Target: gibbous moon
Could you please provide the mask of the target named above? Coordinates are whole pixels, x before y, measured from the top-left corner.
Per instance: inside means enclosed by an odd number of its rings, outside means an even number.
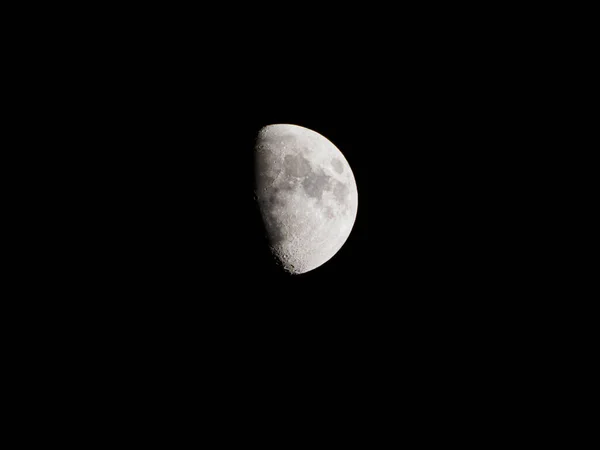
[[[357,216],[358,196],[355,179],[348,162],[334,144],[317,132],[300,126],[288,124],[273,124],[259,130],[254,149],[255,173],[255,192],[271,250],[287,272],[294,274],[306,273],[324,264],[338,252],[349,236]]]

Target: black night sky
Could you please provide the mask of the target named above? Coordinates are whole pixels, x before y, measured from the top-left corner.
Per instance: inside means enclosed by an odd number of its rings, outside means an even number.
[[[258,390],[295,382],[294,395],[304,396],[311,388],[293,380],[293,373],[336,395],[341,404],[353,401],[346,395],[352,384],[377,391],[381,379],[392,382],[376,395],[388,395],[393,384],[443,395],[456,391],[442,385],[461,381],[461,369],[494,365],[484,358],[506,343],[503,327],[509,322],[512,330],[520,329],[531,312],[519,303],[521,282],[531,276],[533,248],[527,242],[537,232],[524,221],[534,202],[519,189],[530,168],[524,151],[531,143],[520,139],[531,105],[520,96],[515,77],[497,67],[494,43],[430,25],[428,13],[421,26],[408,27],[411,18],[378,26],[365,37],[355,23],[331,35],[267,31],[261,38],[241,32],[232,40],[177,21],[170,26],[99,44],[85,44],[67,82],[74,93],[67,124],[77,151],[67,160],[77,181],[71,222],[64,226],[76,244],[65,276],[78,301],[64,310],[83,330],[93,330],[99,348],[109,347],[127,363],[135,353],[140,368],[152,360],[190,380],[200,373],[227,384],[225,391],[257,401]],[[295,124],[317,131],[335,144],[349,162],[355,177],[359,194],[357,219],[347,242],[333,258],[315,270],[295,276],[285,274],[272,262],[253,197],[253,145],[256,132],[263,126],[277,123]]]
[[[325,76],[285,76],[286,70],[268,80],[243,82],[219,73],[197,82],[194,76],[183,78],[173,76],[163,88],[153,91],[144,107],[118,113],[124,127],[114,140],[120,143],[110,151],[114,154],[118,181],[114,185],[113,231],[116,265],[123,273],[117,278],[132,290],[159,300],[168,297],[193,309],[230,307],[249,312],[289,307],[290,317],[336,316],[341,311],[353,311],[357,319],[363,314],[381,315],[385,321],[398,310],[435,307],[448,314],[448,296],[465,299],[495,294],[502,276],[497,273],[501,259],[493,257],[507,236],[498,231],[503,219],[493,206],[505,184],[492,184],[509,153],[500,153],[501,137],[497,122],[481,111],[482,94],[465,94],[465,82],[440,82],[433,74],[436,68],[404,69],[376,76],[347,78],[345,71],[332,66]],[[253,201],[252,156],[254,135],[262,126],[274,123],[290,123],[313,129],[330,139],[344,154],[354,173],[360,198],[355,226],[345,245],[330,261],[305,275],[291,276],[280,273],[269,255]]]
[[[114,38],[82,43],[78,68],[69,81],[78,93],[72,108],[81,142],[90,147],[87,170],[79,176],[90,179],[97,175],[94,197],[99,199],[95,225],[99,261],[114,260],[102,268],[99,287],[122,284],[131,292],[141,291],[151,297],[203,298],[202,304],[219,305],[224,297],[241,306],[264,302],[318,304],[333,311],[341,305],[399,305],[390,299],[404,298],[403,305],[416,305],[423,296],[445,307],[448,296],[465,298],[497,294],[511,269],[502,265],[515,224],[503,213],[520,169],[525,171],[517,138],[529,105],[521,101],[518,115],[513,106],[518,99],[518,89],[507,68],[499,67],[495,39],[473,39],[485,24],[466,31],[445,21],[443,14],[419,16],[407,10],[397,23],[374,14],[380,24],[361,34],[352,18],[358,11],[347,11],[348,15],[310,20],[312,33],[298,33],[292,22],[289,29],[239,26],[229,41],[202,25],[179,18],[174,22],[162,21],[162,28],[143,21],[115,24]],[[278,273],[266,253],[252,198],[252,149],[254,136],[261,127],[273,123],[290,123],[313,129],[331,140],[345,155],[355,175],[359,196],[358,217],[348,241],[330,261],[308,274],[292,277]]]

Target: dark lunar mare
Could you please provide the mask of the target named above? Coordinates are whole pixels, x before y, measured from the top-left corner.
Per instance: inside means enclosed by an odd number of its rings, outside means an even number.
[[[302,182],[303,187],[305,192],[308,196],[319,200],[322,198],[323,192],[331,189],[332,178],[328,175],[321,169],[317,169],[316,171],[312,171]]]
[[[286,155],[284,159],[285,174],[289,177],[303,177],[309,174],[311,170],[310,163],[302,155],[298,154],[299,155]]]

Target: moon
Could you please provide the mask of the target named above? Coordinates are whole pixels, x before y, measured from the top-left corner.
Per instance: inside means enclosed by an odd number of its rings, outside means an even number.
[[[324,264],[337,253],[349,237],[357,215],[358,197],[356,182],[348,161],[335,145],[321,134],[307,128],[290,124],[272,124],[259,129],[254,146],[255,194],[271,251],[287,272],[291,274],[300,274],[308,272]]]

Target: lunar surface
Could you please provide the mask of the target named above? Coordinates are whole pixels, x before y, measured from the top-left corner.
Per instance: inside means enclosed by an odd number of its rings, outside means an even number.
[[[358,195],[354,176],[346,159],[333,143],[317,132],[300,126],[288,124],[267,125],[259,131],[255,145],[255,192],[271,250],[286,271],[292,274],[306,273],[322,265],[337,253],[349,237],[357,215]]]

